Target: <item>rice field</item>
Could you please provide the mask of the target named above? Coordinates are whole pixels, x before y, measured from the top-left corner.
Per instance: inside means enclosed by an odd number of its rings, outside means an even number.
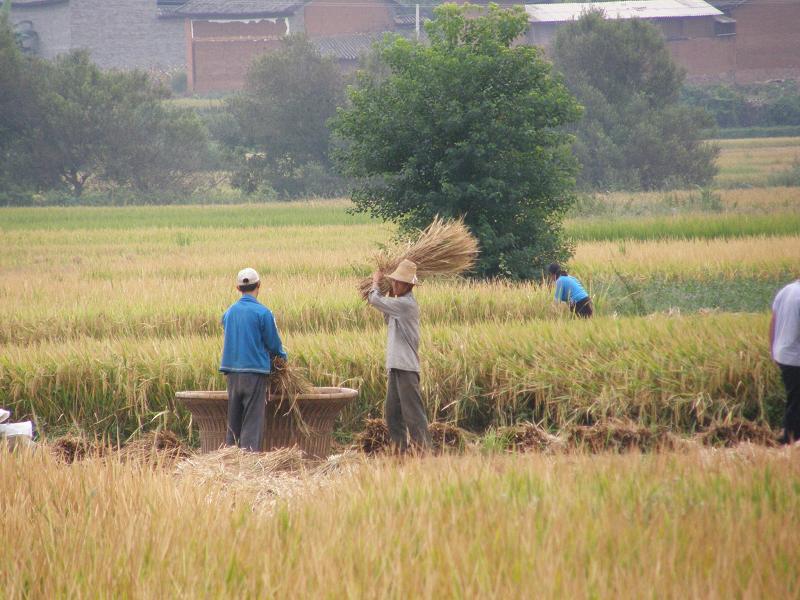
[[[340,419],[340,436],[357,431],[364,416],[379,414],[384,390],[382,319],[358,297],[358,281],[370,272],[371,256],[395,236],[393,227],[350,214],[347,201],[208,207],[155,207],[60,209],[6,209],[0,216],[0,404],[37,418],[45,431],[75,427],[121,440],[142,429],[165,426],[189,437],[189,416],[173,403],[179,389],[220,389],[224,383],[216,367],[221,348],[220,315],[237,296],[231,278],[242,265],[254,266],[265,279],[265,302],[273,309],[292,358],[320,385],[348,383],[362,389],[359,401]],[[766,351],[766,312],[774,292],[800,270],[800,211],[787,208],[790,197],[784,193],[767,202],[727,200],[723,212],[687,210],[674,215],[609,216],[620,199],[608,197],[606,216],[573,218],[566,225],[576,247],[569,269],[583,280],[593,297],[599,318],[590,323],[577,323],[551,301],[552,291],[546,284],[444,280],[421,285],[417,294],[424,317],[423,388],[432,416],[475,429],[522,419],[537,419],[550,429],[612,416],[691,431],[711,419],[744,416],[777,425],[780,419],[781,387]],[[662,203],[664,198],[651,195],[637,199],[640,205]]]
[[[285,454],[233,459],[240,471],[216,457],[198,458],[129,460],[134,451],[107,454],[65,466],[43,444],[36,453],[0,454],[0,597],[421,597],[663,597],[742,598],[796,595],[798,553],[790,525],[800,518],[800,451],[744,444],[732,449],[705,448],[685,438],[670,451],[587,454],[587,447],[566,454],[510,453],[505,426],[530,421],[555,434],[607,423],[630,423],[648,432],[690,435],[744,419],[766,435],[781,424],[784,391],[767,349],[768,310],[775,291],[800,273],[800,187],[740,187],[765,184],[771,172],[791,165],[798,140],[723,141],[719,190],[606,194],[580,200],[564,226],[575,248],[568,268],[588,286],[597,310],[592,321],[574,320],[554,302],[547,284],[453,279],[426,282],[415,291],[422,310],[422,392],[431,418],[467,429],[472,442],[460,453],[401,461],[346,452],[318,465]],[[386,382],[383,365],[384,323],[358,296],[358,282],[371,271],[371,257],[395,236],[393,227],[350,213],[348,200],[225,206],[0,209],[0,405],[35,420],[44,439],[78,431],[118,445],[152,431],[171,431],[190,446],[198,441],[190,417],[174,400],[177,390],[224,388],[218,365],[221,348],[220,314],[238,297],[232,279],[241,266],[254,266],[265,278],[262,299],[273,309],[291,360],[316,384],[357,386],[361,394],[337,421],[335,436],[341,449],[381,410]]]
[[[800,462],[797,452],[742,447],[724,451],[692,451],[686,454],[576,456],[506,455],[447,457],[407,461],[360,461],[295,478],[283,471],[262,479],[262,488],[232,479],[223,487],[221,474],[198,478],[107,459],[86,461],[65,467],[43,452],[0,461],[0,565],[0,585],[6,598],[85,597],[120,598],[182,597],[303,598],[565,598],[723,598],[795,597],[800,555],[791,524],[800,520]]]
[[[794,168],[800,164],[800,138],[792,137],[768,138],[721,140],[714,142],[722,148],[718,161],[719,172],[715,180],[716,185],[723,188],[738,187],[756,187],[768,184],[771,176]]]

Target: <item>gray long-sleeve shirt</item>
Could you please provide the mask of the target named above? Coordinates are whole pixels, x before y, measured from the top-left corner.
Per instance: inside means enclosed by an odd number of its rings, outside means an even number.
[[[416,372],[420,371],[418,352],[420,332],[420,314],[418,305],[411,291],[401,297],[383,297],[377,287],[373,287],[368,296],[368,302],[383,314],[388,327],[388,335],[386,355],[386,370],[396,369]]]

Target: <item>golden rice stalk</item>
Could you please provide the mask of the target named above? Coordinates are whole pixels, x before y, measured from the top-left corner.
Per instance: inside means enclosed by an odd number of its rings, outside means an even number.
[[[417,275],[422,280],[432,276],[455,275],[465,272],[473,267],[477,259],[479,251],[478,241],[464,223],[463,218],[452,220],[446,220],[437,216],[415,241],[377,253],[374,258],[378,270],[387,275],[394,271],[402,260],[407,259],[417,264]],[[362,298],[366,299],[372,286],[372,278],[364,278],[358,286]],[[390,284],[384,275],[379,285],[381,291],[384,295],[390,291]]]
[[[310,428],[304,420],[297,404],[297,397],[303,394],[310,393],[314,387],[307,381],[304,370],[277,356],[273,361],[273,369],[269,379],[270,398],[279,397],[278,406],[282,406],[285,401],[290,403],[288,412],[292,413],[298,428],[305,435],[310,435]]]

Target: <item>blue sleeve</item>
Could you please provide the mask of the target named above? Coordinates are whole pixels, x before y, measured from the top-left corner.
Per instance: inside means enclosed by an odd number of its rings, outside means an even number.
[[[267,350],[273,356],[280,356],[286,360],[287,356],[283,348],[279,333],[275,322],[274,315],[269,311],[262,313],[262,339]]]
[[[556,281],[555,290],[555,301],[564,301],[563,295],[564,295],[564,278],[560,278]]]

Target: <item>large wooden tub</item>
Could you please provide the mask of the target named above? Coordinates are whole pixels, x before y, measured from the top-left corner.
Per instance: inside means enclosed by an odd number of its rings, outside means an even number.
[[[291,408],[291,402],[285,397],[268,396],[264,427],[262,450],[267,451],[282,447],[298,445],[308,456],[322,458],[329,456],[334,421],[341,410],[358,395],[358,390],[347,388],[317,387],[310,393],[298,396],[297,403],[303,421],[307,427],[304,432]],[[225,442],[227,422],[227,391],[183,391],[176,394],[177,401],[190,412],[199,429],[201,444],[201,452],[206,453],[219,449]]]

